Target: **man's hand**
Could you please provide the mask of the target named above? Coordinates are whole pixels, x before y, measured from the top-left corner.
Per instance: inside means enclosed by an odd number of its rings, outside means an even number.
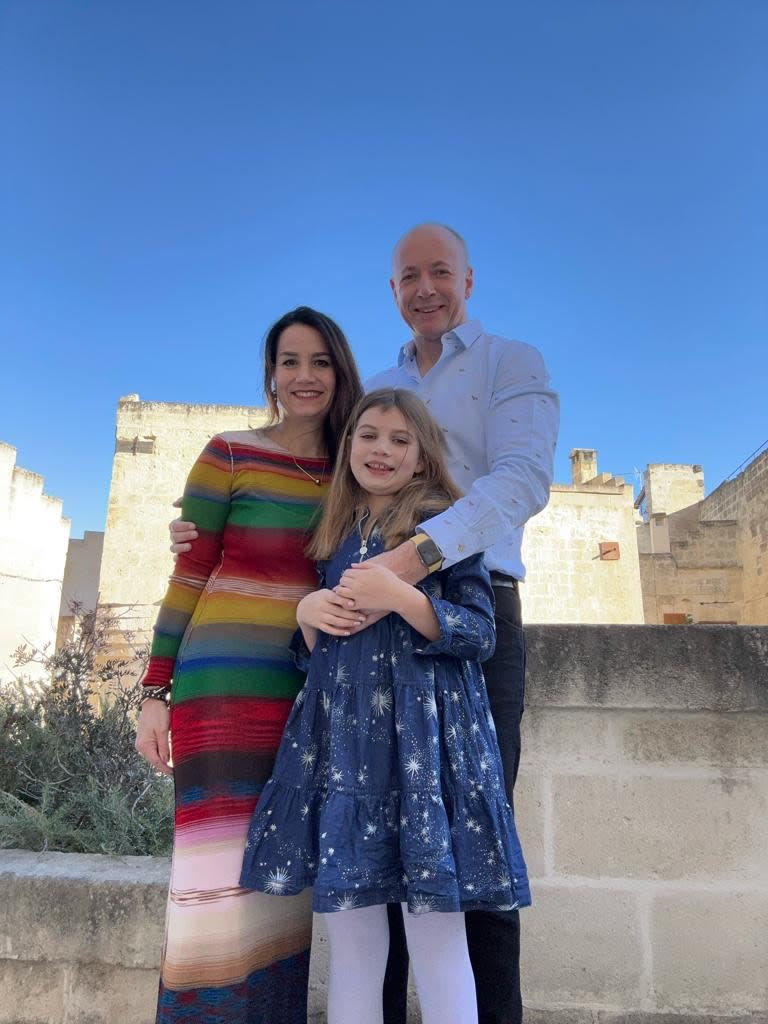
[[[369,559],[365,564],[372,565],[381,565],[390,570],[402,580],[413,585],[419,582],[427,576],[427,570],[420,558],[414,544],[409,541],[405,541],[394,549],[384,552]]]
[[[399,576],[376,558],[369,561],[353,564],[344,573],[339,583],[334,589],[334,593],[343,600],[347,608],[364,609],[368,612],[374,613],[378,612],[385,613],[398,609],[403,600],[404,588],[411,589]]]
[[[188,552],[191,548],[191,542],[198,538],[198,533],[195,524],[178,518],[170,522],[169,527],[171,541],[170,550],[176,555]],[[173,507],[181,508],[182,504],[182,497],[173,502]]]
[[[170,766],[169,725],[169,709],[163,701],[154,699],[146,699],[142,705],[138,720],[135,748],[155,769],[169,776],[173,776],[173,770]]]
[[[365,616],[359,610],[351,611],[348,604],[332,590],[325,589],[314,592],[304,597],[299,603],[296,614],[299,626],[322,630],[330,635],[348,636],[365,625]]]

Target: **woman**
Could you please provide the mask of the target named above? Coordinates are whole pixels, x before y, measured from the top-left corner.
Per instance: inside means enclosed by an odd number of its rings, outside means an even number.
[[[307,307],[300,307],[275,322],[265,340],[265,391],[273,419],[266,429],[230,432],[213,437],[192,469],[185,490],[181,516],[196,523],[199,535],[188,554],[179,557],[157,620],[151,658],[143,683],[146,693],[137,728],[137,750],[160,770],[169,772],[169,725],[176,795],[176,827],[157,1023],[213,1021],[229,1024],[305,1024],[311,921],[310,905],[304,894],[291,901],[242,889],[238,882],[249,821],[263,783],[269,778],[283,727],[303,678],[295,669],[287,646],[296,627],[295,606],[316,584],[315,569],[303,552],[306,534],[330,476],[343,426],[362,388],[347,340],[333,320]]]

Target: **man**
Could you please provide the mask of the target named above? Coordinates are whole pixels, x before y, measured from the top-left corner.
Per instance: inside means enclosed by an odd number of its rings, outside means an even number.
[[[414,584],[431,571],[483,550],[492,578],[496,603],[497,644],[495,656],[483,665],[502,758],[510,803],[520,757],[520,722],[523,710],[525,655],[519,588],[524,575],[521,550],[524,523],[548,503],[559,420],[558,397],[549,389],[546,369],[539,353],[528,345],[486,334],[478,321],[467,320],[466,304],[474,283],[464,239],[446,226],[429,223],[413,228],[398,242],[393,255],[391,288],[402,317],[413,331],[413,338],[401,348],[398,364],[366,381],[366,390],[387,386],[412,389],[421,396],[444,431],[449,451],[448,468],[465,494],[452,508],[420,525],[416,543],[408,542],[379,557],[403,578]],[[469,950],[476,981],[479,1024],[520,1024],[522,1016],[519,969],[519,913],[515,910],[503,912],[468,912],[466,918]],[[396,908],[390,908],[391,951],[385,990],[385,1024],[405,1024],[403,989],[407,960]]]
[[[464,241],[455,231],[437,223],[418,225],[401,238],[394,251],[390,284],[400,313],[414,334],[401,349],[398,364],[368,380],[366,390],[382,387],[409,388],[421,396],[444,431],[449,453],[448,468],[465,495],[445,512],[421,524],[416,537],[377,557],[403,578],[414,584],[431,572],[483,550],[491,574],[496,603],[497,653],[483,665],[510,801],[520,759],[520,722],[523,710],[525,653],[518,582],[524,578],[521,550],[524,523],[547,504],[553,473],[553,459],[559,421],[558,397],[549,388],[548,375],[540,354],[533,347],[485,333],[478,321],[467,319],[466,303],[472,293],[473,275]],[[516,911],[466,913],[469,950],[476,982],[479,1024],[522,1024],[519,966],[519,915]],[[390,907],[391,945],[384,996],[384,1024],[406,1024],[407,953],[399,907]],[[173,534],[176,544],[194,537],[177,524]]]

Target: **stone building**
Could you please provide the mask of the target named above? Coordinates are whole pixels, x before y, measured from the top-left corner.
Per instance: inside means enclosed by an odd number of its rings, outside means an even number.
[[[173,515],[172,502],[182,494],[187,473],[211,436],[222,431],[257,427],[266,421],[266,409],[253,407],[172,403],[142,402],[138,395],[128,395],[119,400],[117,411],[116,441],[98,589],[100,605],[118,618],[123,629],[131,631],[139,641],[148,637],[174,563],[169,548],[168,524]]]
[[[646,520],[638,529],[638,535],[645,621],[651,623],[705,622],[709,623],[768,624],[768,450],[757,457],[744,471],[705,497],[702,467],[686,465],[649,465],[645,474],[645,485],[636,502],[646,508]]]
[[[526,525],[523,546],[523,559],[528,573],[522,591],[524,618],[529,623],[643,623],[643,606],[637,545],[633,487],[621,478],[598,472],[596,450],[576,449],[571,452],[572,484],[552,484],[549,505]]]
[[[13,652],[23,643],[40,648],[54,648],[70,526],[70,520],[62,515],[62,501],[44,493],[42,476],[16,466],[16,449],[0,442],[0,682],[14,677]],[[28,677],[37,674],[31,665],[23,670]]]

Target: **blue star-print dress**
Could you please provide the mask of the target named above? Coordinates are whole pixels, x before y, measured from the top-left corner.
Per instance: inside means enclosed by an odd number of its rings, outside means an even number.
[[[286,725],[273,772],[263,790],[251,823],[241,878],[243,887],[279,894],[293,894],[314,885],[313,907],[316,912],[330,912],[393,902],[406,903],[410,912],[511,909],[531,904],[525,863],[502,781],[502,769],[480,663],[494,652],[493,590],[481,556],[475,556],[429,577],[420,586],[432,603],[440,625],[440,639],[430,643],[394,612],[352,637],[333,637],[320,631],[312,655],[296,636],[297,663],[309,672]],[[361,559],[359,533],[353,533],[329,562],[320,564],[321,586],[334,587],[348,566]],[[384,549],[375,533],[367,540],[370,557]]]

